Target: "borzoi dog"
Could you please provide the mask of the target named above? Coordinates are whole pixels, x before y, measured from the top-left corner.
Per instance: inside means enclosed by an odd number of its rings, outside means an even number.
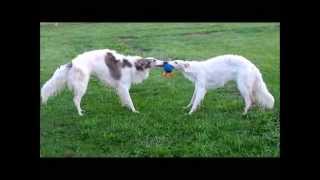
[[[49,97],[55,95],[62,90],[68,85],[69,89],[74,93],[73,101],[77,109],[79,116],[83,115],[82,110],[80,106],[81,100],[86,91],[90,76],[93,75],[103,82],[104,84],[115,88],[120,98],[122,106],[126,106],[131,109],[131,111],[138,113],[133,104],[129,91],[131,84],[137,84],[148,78],[150,69],[156,67],[162,67],[164,62],[153,58],[143,58],[139,56],[125,56],[120,54],[113,50],[104,49],[102,50],[95,50],[83,53],[74,58],[71,63],[60,66],[53,75],[43,86],[41,90],[41,97],[42,103],[46,103]]]
[[[224,84],[231,80],[236,81],[239,90],[245,102],[245,106],[243,114],[245,115],[252,104],[256,103],[260,105],[265,108],[272,109],[274,105],[274,99],[268,90],[263,80],[260,72],[257,67],[244,57],[236,55],[222,55],[209,59],[205,61],[187,61],[179,60],[169,61],[168,63],[183,73],[184,76],[195,84],[194,92],[192,98],[190,102],[185,108],[192,106],[188,114],[192,114],[197,108],[200,103],[203,99],[208,89],[215,89],[224,86]]]

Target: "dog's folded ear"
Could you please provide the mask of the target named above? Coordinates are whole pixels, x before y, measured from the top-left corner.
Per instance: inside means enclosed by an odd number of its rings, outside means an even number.
[[[189,63],[185,63],[183,64],[184,68],[187,68],[191,65]]]
[[[187,72],[191,72],[191,68],[190,67],[189,69],[190,65],[189,63],[183,63],[183,71]]]
[[[151,60],[149,59],[140,59],[135,62],[135,66],[138,71],[142,71],[151,67]]]

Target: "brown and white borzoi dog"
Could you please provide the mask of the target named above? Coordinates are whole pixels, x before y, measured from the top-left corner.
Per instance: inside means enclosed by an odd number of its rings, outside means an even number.
[[[137,84],[148,78],[150,69],[156,67],[162,67],[164,62],[151,57],[147,58],[143,58],[139,56],[128,56],[122,55],[113,50],[104,49],[102,50],[95,50],[83,53],[74,58],[71,63],[60,66],[53,75],[43,86],[41,90],[41,101],[45,104],[50,96],[56,95],[59,91],[63,90],[67,85],[72,92],[73,90],[74,96],[73,101],[77,109],[79,115],[83,116],[82,110],[80,106],[81,100],[86,91],[91,74],[95,76],[105,84],[114,88],[115,88],[119,96],[120,96],[121,104],[128,107],[134,112],[138,112],[135,108],[129,93],[129,90],[132,84]]]

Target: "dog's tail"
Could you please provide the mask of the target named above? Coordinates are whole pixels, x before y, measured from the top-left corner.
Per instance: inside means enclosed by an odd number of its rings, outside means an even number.
[[[260,74],[259,69],[256,74],[256,79],[253,91],[255,93],[253,93],[258,104],[265,108],[272,109],[274,105],[274,98],[268,90],[264,81],[263,81],[261,73]]]
[[[70,63],[68,64],[62,65],[58,68],[56,70],[51,78],[45,83],[41,89],[41,100],[43,104],[45,104],[50,96],[52,96],[56,95],[66,87],[67,82],[67,78],[69,70],[72,68],[72,63]]]

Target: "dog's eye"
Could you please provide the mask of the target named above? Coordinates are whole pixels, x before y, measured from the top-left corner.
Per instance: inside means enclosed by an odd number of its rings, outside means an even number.
[[[175,64],[178,64],[176,61]]]

